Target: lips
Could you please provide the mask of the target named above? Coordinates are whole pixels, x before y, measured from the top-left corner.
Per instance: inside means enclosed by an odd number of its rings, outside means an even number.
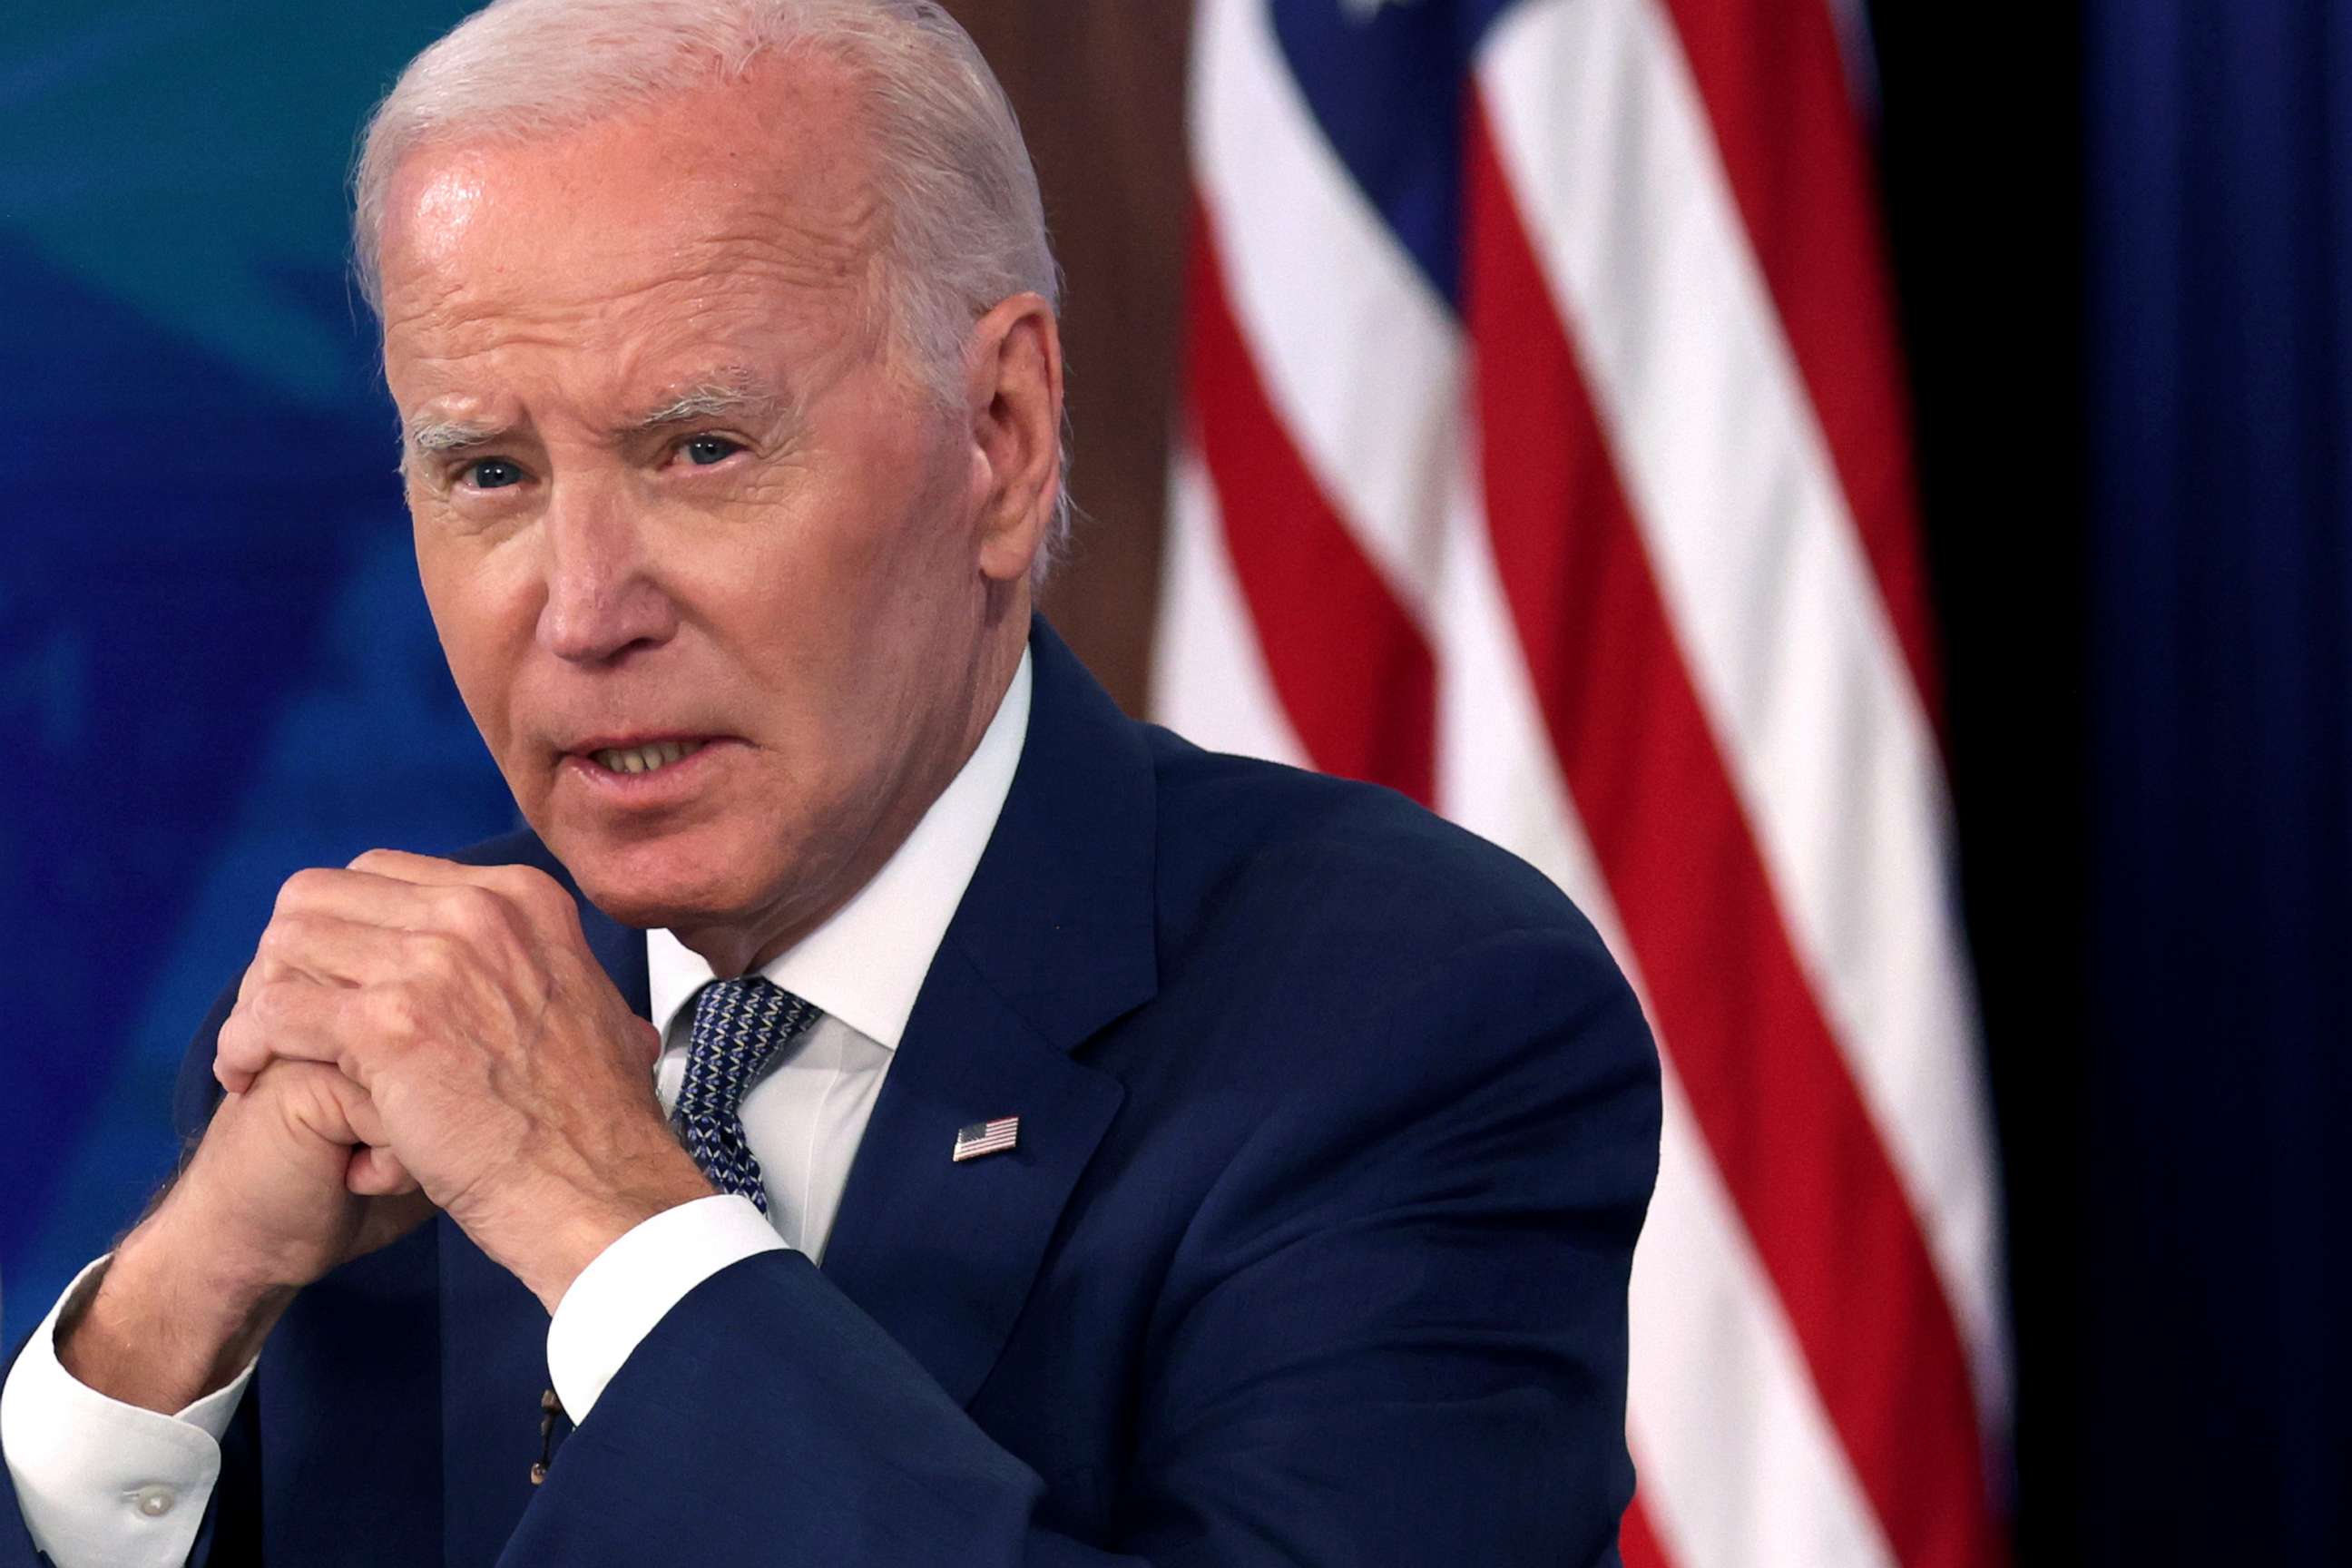
[[[604,792],[619,792],[613,797],[649,802],[676,793],[657,786],[699,775],[710,754],[725,750],[733,738],[723,734],[671,730],[643,729],[585,733],[557,745],[557,759],[563,770]]]
[[[625,747],[610,747],[595,749],[587,753],[588,760],[609,772],[632,774],[653,773],[679,762],[699,751],[705,742],[699,740],[688,741],[663,741]]]

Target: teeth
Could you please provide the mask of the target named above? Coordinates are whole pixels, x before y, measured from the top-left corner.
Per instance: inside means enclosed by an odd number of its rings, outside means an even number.
[[[635,774],[653,772],[681,760],[700,749],[702,742],[664,742],[640,747],[600,750],[593,753],[593,761],[612,772]]]

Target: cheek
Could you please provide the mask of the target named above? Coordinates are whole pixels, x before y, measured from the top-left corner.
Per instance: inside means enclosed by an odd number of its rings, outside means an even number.
[[[920,634],[948,631],[939,617],[975,591],[978,581],[971,500],[960,451],[934,437],[897,442],[870,460],[869,471],[889,471],[898,481],[879,494],[869,490],[857,499],[858,524],[856,540],[848,548],[845,589],[865,600],[868,617],[898,621]]]
[[[954,575],[951,512],[921,485],[923,455],[909,444],[877,444],[753,516],[739,541],[750,546],[730,558],[707,551],[696,572],[704,590],[739,605],[738,629],[753,629],[756,639],[831,665],[887,661],[908,627],[919,627],[935,616],[940,590]],[[874,475],[891,475],[891,483],[876,484]]]
[[[417,550],[420,580],[449,671],[475,723],[495,752],[501,745],[508,705],[507,682],[525,650],[517,642],[518,626],[523,645],[528,643],[531,627],[526,607],[503,588],[478,552],[452,547],[447,541],[429,542],[420,536]]]

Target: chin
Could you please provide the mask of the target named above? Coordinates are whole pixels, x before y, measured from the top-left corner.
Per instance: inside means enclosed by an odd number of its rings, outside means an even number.
[[[745,852],[746,847],[705,846],[666,837],[619,845],[605,838],[549,837],[550,847],[569,870],[588,900],[619,923],[637,928],[708,926],[739,921],[767,900],[769,880],[753,870],[760,858]]]

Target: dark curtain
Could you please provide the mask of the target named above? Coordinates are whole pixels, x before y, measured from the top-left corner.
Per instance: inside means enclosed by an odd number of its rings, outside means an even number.
[[[2352,1355],[2346,1245],[2352,1240],[2352,1012],[2344,980],[2352,951],[2352,15],[2334,0],[2094,0],[2085,10],[2091,690],[2093,1110],[2084,1122],[2084,1401],[2100,1415],[2101,1440],[2085,1464],[2086,1498],[2111,1524],[2114,1547],[2144,1561],[2352,1562]]]
[[[1889,211],[1918,398],[1928,529],[1945,631],[1963,870],[2002,1137],[2018,1367],[2016,1504],[2022,1565],[2352,1562],[2346,1281],[2352,1173],[2346,960],[2352,952],[2352,11],[2326,0],[2086,0],[2037,13],[2028,32],[1889,4],[1875,6]]]

